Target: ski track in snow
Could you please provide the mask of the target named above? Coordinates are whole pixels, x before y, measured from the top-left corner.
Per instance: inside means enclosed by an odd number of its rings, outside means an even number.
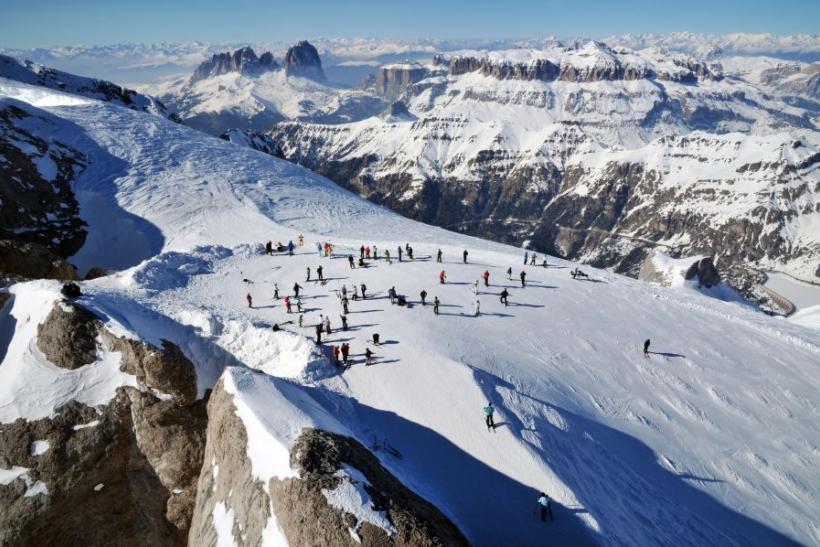
[[[84,284],[82,302],[124,333],[156,343],[161,336],[178,344],[197,366],[200,395],[215,383],[225,365],[250,368],[273,382],[253,382],[253,390],[271,390],[271,405],[293,404],[312,417],[330,415],[364,443],[405,484],[447,513],[475,545],[603,544],[610,545],[762,545],[820,542],[820,531],[813,522],[820,510],[820,423],[818,363],[820,333],[688,291],[666,289],[589,269],[593,281],[573,281],[568,262],[551,258],[551,268],[528,267],[528,288],[506,279],[506,268],[522,269],[520,251],[412,222],[363,200],[298,167],[147,115],[92,101],[45,108],[66,120],[58,139],[91,152],[90,165],[75,185],[91,235],[77,262],[132,269]],[[341,308],[334,291],[365,282],[369,299],[350,302],[350,331],[331,334],[330,343],[350,342],[354,365],[342,372],[328,362],[328,347],[310,343],[320,313],[329,315],[336,330]],[[372,243],[394,255],[392,266],[381,259],[368,268],[349,269],[345,255]],[[267,433],[286,442],[297,434],[248,401],[247,410],[259,424],[257,441]],[[284,297],[296,281],[303,286],[304,328],[273,297],[274,282]],[[295,240],[301,230],[306,240],[293,257],[260,255],[258,242]],[[534,518],[535,501],[541,489],[555,499],[555,523],[543,524]],[[492,286],[478,290],[483,315],[474,318],[472,283],[487,268]],[[382,334],[374,366],[364,367],[362,354],[374,332]],[[17,285],[15,300],[50,289],[56,297],[57,284]],[[417,301],[422,287],[442,301],[440,317]],[[480,409],[490,400],[496,406],[496,430],[487,432]],[[385,294],[392,285],[413,304],[409,309],[391,305]],[[304,269],[322,264],[327,283],[305,282]],[[331,240],[339,257],[319,258],[313,242]],[[417,261],[395,262],[396,247],[410,242]],[[223,503],[214,516],[222,530],[232,521],[231,508]],[[638,345],[649,336],[654,353],[645,359]],[[497,298],[502,286],[511,290],[509,307]],[[461,249],[470,249],[470,264],[460,264]],[[440,286],[436,275],[444,267],[449,283]],[[434,263],[436,248],[444,250],[445,264]],[[275,320],[286,330],[275,335],[269,328]],[[254,296],[253,310],[244,301],[248,291]],[[107,224],[122,211],[126,221]],[[245,397],[240,385],[233,396]]]

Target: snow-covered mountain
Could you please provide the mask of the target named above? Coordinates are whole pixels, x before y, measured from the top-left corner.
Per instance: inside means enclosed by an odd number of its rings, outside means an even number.
[[[217,135],[231,129],[262,131],[268,130],[278,121],[292,119],[331,123],[350,122],[368,117],[384,109],[385,103],[380,97],[358,90],[346,89],[327,83],[317,49],[305,40],[288,49],[280,64],[269,51],[259,56],[248,46],[231,53],[216,54],[195,69],[193,75],[160,84],[140,87],[145,91],[157,96],[174,110],[187,125]]]
[[[785,545],[818,543],[820,500],[818,409],[820,330],[761,313],[748,305],[711,299],[686,285],[669,289],[587,267],[588,280],[569,276],[578,265],[549,256],[548,266],[521,266],[521,250],[412,221],[351,193],[305,168],[140,111],[20,82],[0,80],[2,97],[26,114],[9,122],[26,133],[0,133],[3,143],[26,136],[83,155],[85,166],[70,185],[89,235],[72,261],[81,269],[106,266],[113,274],[80,284],[81,296],[62,301],[59,282],[39,280],[13,283],[0,297],[0,541],[41,545],[56,537],[78,544],[359,544],[454,545],[467,540],[472,545]],[[366,284],[368,298],[349,301],[348,330],[339,330],[340,292]],[[437,143],[461,147],[450,133],[460,119],[455,114],[432,121],[405,122],[408,126],[443,123]],[[555,522],[541,523],[533,511],[540,491],[552,496]],[[364,245],[379,247],[379,259],[351,269],[346,259]],[[306,243],[293,253],[264,254],[264,241],[297,242],[300,234]],[[522,83],[474,74],[437,77],[449,92],[462,80]],[[610,153],[587,137],[564,149],[592,157]],[[295,283],[301,284],[301,313],[288,313],[273,292],[292,297]],[[331,346],[351,344],[351,367],[334,366]],[[519,106],[473,101],[470,106],[515,114]],[[329,316],[334,330],[314,344],[315,324]],[[808,140],[784,156],[790,166],[813,143]],[[385,293],[393,286],[411,305],[392,305]],[[486,428],[482,409],[493,402],[496,427]],[[305,281],[306,269],[322,266],[324,281]],[[415,259],[397,261],[397,247],[413,246]],[[741,141],[739,165],[743,165],[747,135],[723,136]],[[678,159],[657,153],[657,161],[674,168]],[[323,242],[333,243],[331,257],[315,250]],[[364,364],[365,347],[376,353],[372,367]],[[684,151],[692,136],[670,138]],[[650,354],[643,356],[639,344],[651,337]],[[510,291],[508,306],[498,300],[503,289]],[[433,297],[441,300],[438,316],[430,308]],[[428,290],[426,307],[418,300],[421,289]],[[42,158],[40,146],[27,151]]]
[[[820,159],[817,103],[808,97],[792,102],[751,81],[725,74],[720,64],[655,48],[635,51],[594,42],[569,46],[554,41],[542,49],[467,51],[437,58],[420,70],[418,63],[387,66],[370,85],[390,98],[400,96],[402,115],[376,117],[349,124],[280,123],[271,134],[287,158],[316,170],[362,195],[422,221],[515,244],[528,242],[533,248],[635,274],[648,251],[660,244],[677,253],[715,256],[722,271],[737,265],[783,269],[804,279],[815,279],[820,265]]]

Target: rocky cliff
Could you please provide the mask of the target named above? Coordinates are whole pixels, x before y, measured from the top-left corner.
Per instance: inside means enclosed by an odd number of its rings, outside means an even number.
[[[264,52],[259,58],[251,47],[243,47],[231,53],[226,52],[213,55],[210,59],[200,64],[194,71],[191,77],[191,82],[197,81],[233,72],[254,76],[260,75],[266,71],[275,70],[280,67],[270,52]]]
[[[323,82],[326,78],[322,68],[320,57],[315,47],[307,41],[301,41],[289,48],[285,56],[284,63],[286,72],[288,76],[299,76]]]
[[[382,97],[391,101],[397,99],[414,84],[420,81],[429,75],[429,70],[424,66],[419,63],[409,62],[382,66],[375,74],[368,77],[364,84],[364,88],[372,91]]]

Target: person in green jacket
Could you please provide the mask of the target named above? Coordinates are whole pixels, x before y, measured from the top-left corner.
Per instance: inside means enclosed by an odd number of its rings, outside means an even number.
[[[488,431],[493,430],[495,426],[493,416],[494,412],[494,408],[491,401],[483,409],[485,415],[485,419]]]

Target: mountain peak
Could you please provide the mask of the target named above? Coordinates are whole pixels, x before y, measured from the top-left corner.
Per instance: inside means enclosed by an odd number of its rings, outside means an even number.
[[[251,76],[259,75],[264,72],[277,69],[278,65],[270,52],[263,53],[259,58],[251,47],[246,46],[231,53],[227,52],[215,54],[208,60],[200,64],[195,70],[190,81],[197,81],[232,72],[237,72]]]
[[[285,56],[285,68],[288,76],[300,76],[319,81],[325,81],[325,76],[321,64],[321,60],[317,50],[312,44],[305,40],[302,40],[295,45],[289,48]]]

